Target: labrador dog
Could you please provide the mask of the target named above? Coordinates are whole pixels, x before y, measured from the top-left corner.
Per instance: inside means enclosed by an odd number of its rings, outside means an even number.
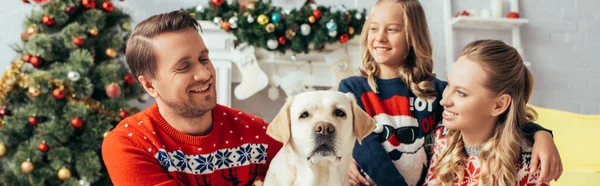
[[[272,160],[264,182],[264,186],[305,186],[349,186],[349,179],[347,174],[349,167],[353,162],[352,151],[356,140],[360,141],[374,130],[376,122],[357,105],[353,94],[334,91],[313,91],[299,94],[288,98],[285,104],[267,128],[267,134],[274,139],[283,143],[283,147]]]

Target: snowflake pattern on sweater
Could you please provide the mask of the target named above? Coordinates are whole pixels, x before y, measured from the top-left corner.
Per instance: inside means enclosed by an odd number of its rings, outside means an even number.
[[[265,164],[268,145],[266,144],[244,144],[238,147],[222,149],[216,151],[208,154],[190,155],[186,155],[180,150],[169,152],[161,148],[154,156],[160,163],[164,170],[171,172],[176,171],[192,174],[207,174],[212,173],[217,170],[225,169],[253,164]]]
[[[517,170],[517,178],[518,182],[514,185],[525,186],[548,186],[548,183],[544,183],[538,184],[537,180],[540,174],[539,170],[531,175],[529,167],[531,159],[531,154],[532,148],[531,146],[521,147],[521,153],[520,162],[515,165],[515,169]],[[460,181],[456,176],[454,180],[454,185],[463,186],[469,186],[478,185],[478,180],[481,174],[481,165],[478,156],[469,156],[464,166],[464,178]],[[434,165],[440,159],[443,152],[448,146],[447,135],[448,129],[441,125],[434,131],[434,136],[433,157],[431,160],[431,165]],[[436,175],[434,171],[434,167],[433,166],[429,168],[425,185],[436,185]]]

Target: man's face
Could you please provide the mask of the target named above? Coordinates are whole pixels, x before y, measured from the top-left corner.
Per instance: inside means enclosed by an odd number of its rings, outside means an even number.
[[[215,74],[215,69],[211,61],[208,57],[208,50],[198,32],[191,28],[187,28],[178,31],[162,33],[151,39],[154,52],[157,64],[156,76],[148,79],[154,90],[149,91],[152,96],[156,98],[157,102],[162,102],[173,112],[185,118],[192,118],[199,117],[211,110],[216,106]],[[148,90],[147,85],[143,86]]]

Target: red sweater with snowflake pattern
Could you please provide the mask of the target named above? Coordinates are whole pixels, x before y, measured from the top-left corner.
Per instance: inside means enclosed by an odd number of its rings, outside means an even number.
[[[540,175],[540,171],[530,174],[530,169],[529,167],[531,159],[531,146],[521,147],[521,154],[520,161],[515,166],[517,174],[517,183],[513,185],[526,186],[548,186],[548,183],[542,183],[538,184],[537,180]],[[436,185],[436,174],[433,166],[441,157],[443,152],[448,146],[447,135],[446,137],[447,129],[442,125],[435,130],[434,135],[433,157],[431,160],[431,166],[429,169],[426,181],[424,185]],[[456,176],[453,185],[466,186],[477,185],[481,172],[480,161],[478,156],[469,156],[466,163],[464,165],[464,178],[460,181]]]
[[[218,105],[212,110],[213,124],[211,132],[204,136],[192,136],[179,132],[166,122],[158,111],[158,107],[155,103],[147,109],[122,121],[105,137],[102,148],[103,159],[112,181],[116,185],[251,185],[257,180],[263,180],[270,162],[283,145],[266,135],[267,123],[260,119],[237,110]]]

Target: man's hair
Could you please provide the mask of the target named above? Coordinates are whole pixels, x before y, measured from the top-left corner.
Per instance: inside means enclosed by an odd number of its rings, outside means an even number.
[[[194,16],[180,10],[167,13],[160,14],[152,16],[143,21],[136,26],[127,42],[125,54],[127,63],[134,77],[137,77],[141,75],[150,75],[151,77],[155,77],[157,68],[156,57],[152,46],[151,39],[156,36],[162,33],[177,31],[188,28],[191,28],[197,31],[202,29]]]

